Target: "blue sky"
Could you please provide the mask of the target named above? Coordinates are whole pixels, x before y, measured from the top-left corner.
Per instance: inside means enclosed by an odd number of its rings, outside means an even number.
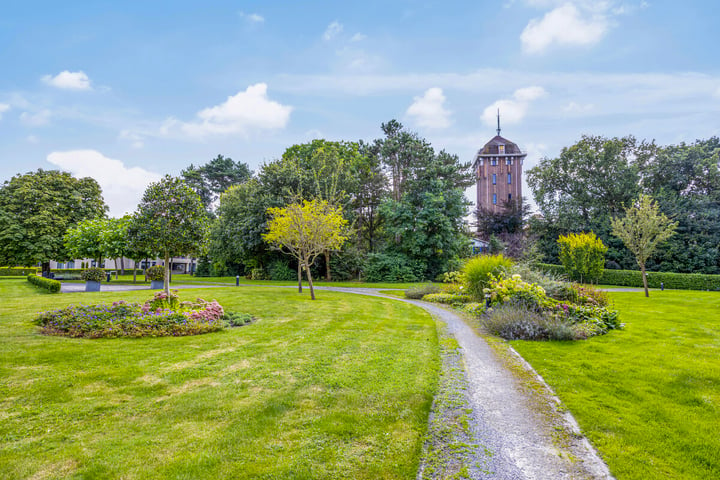
[[[528,151],[527,169],[544,156],[554,156],[585,134],[616,136],[629,134],[667,144],[720,135],[720,64],[716,4],[708,1],[578,0],[507,0],[475,2],[396,1],[332,2],[217,2],[172,1],[138,2],[28,2],[1,6],[0,27],[0,180],[39,168],[60,168],[81,176],[94,176],[101,184],[113,216],[132,211],[147,183],[166,173],[177,174],[191,163],[202,164],[221,154],[258,166],[281,155],[287,146],[317,138],[353,140],[379,138],[381,123],[396,118],[434,144],[470,162],[476,150],[495,134],[494,111],[501,108],[503,134]]]

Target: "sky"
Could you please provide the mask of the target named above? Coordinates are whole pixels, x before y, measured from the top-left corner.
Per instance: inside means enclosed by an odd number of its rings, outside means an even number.
[[[381,124],[395,118],[433,144],[468,161],[496,132],[495,112],[500,109],[502,134],[528,152],[525,170],[578,141],[582,135],[633,136],[666,145],[720,135],[720,57],[715,51],[720,42],[715,1],[566,0],[295,2],[259,1],[83,1],[49,2],[31,1],[3,3],[0,12],[0,181],[36,169],[59,169],[98,180],[113,217],[133,211],[147,184],[166,174],[177,175],[190,164],[202,165],[220,154],[248,164],[254,170],[280,156],[288,146],[318,138],[355,141],[381,138]],[[532,197],[525,184],[524,196]]]

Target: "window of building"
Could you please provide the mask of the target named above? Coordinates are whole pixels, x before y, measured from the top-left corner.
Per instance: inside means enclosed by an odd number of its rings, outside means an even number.
[[[72,269],[76,268],[75,267],[75,262],[73,261],[71,261],[67,263],[67,268]]]
[[[492,201],[493,204],[497,204],[497,194],[493,194]]]
[[[505,146],[503,145],[498,145],[498,153],[502,155],[503,154],[505,153]]]
[[[512,194],[509,193],[508,196],[508,200],[512,200]]]
[[[492,184],[495,185],[496,185],[496,175],[494,172],[492,175]]]
[[[512,165],[512,157],[506,157],[505,162],[506,160],[506,165]]]
[[[497,166],[498,164],[498,159],[496,158],[492,158],[490,161],[491,166]]]
[[[511,173],[508,173],[507,176],[507,183],[509,184],[513,183],[511,181]]]

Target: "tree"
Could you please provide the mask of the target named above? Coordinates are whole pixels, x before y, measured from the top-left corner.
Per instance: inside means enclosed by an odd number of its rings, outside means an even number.
[[[298,203],[291,204],[283,208],[271,208],[267,211],[272,217],[268,224],[268,232],[262,236],[266,241],[280,249],[287,249],[288,253],[297,259],[301,267],[305,269],[309,284],[312,299],[315,300],[314,291],[310,269],[316,258],[328,250],[335,250],[340,248],[347,238],[347,222],[342,215],[342,209],[331,205],[325,201],[316,199],[311,201],[305,200],[302,204]]]
[[[626,246],[635,256],[637,262],[640,267],[645,291],[645,297],[649,297],[645,267],[647,260],[653,255],[659,244],[668,239],[675,233],[678,223],[672,221],[664,214],[659,211],[659,207],[650,196],[640,194],[632,207],[627,210],[624,218],[612,218],[612,233],[623,241]]]
[[[601,275],[603,271],[605,263],[605,255],[608,249],[603,243],[593,232],[586,233],[562,235],[557,239],[560,246],[560,260],[569,276],[574,279],[578,280],[582,283],[586,281],[591,282],[597,281]]]
[[[204,206],[209,212],[213,212],[213,205],[217,200],[219,196],[231,186],[243,183],[250,179],[252,174],[247,164],[233,161],[230,157],[226,157],[219,155],[214,159],[204,165],[196,167],[192,164],[186,169],[181,172],[181,175],[186,182],[200,197]]]
[[[527,180],[543,220],[531,222],[540,229],[536,233],[546,261],[554,261],[558,256],[556,240],[560,234],[573,232],[594,231],[609,247],[608,258],[628,269],[632,264],[632,257],[622,244],[610,235],[610,218],[620,215],[640,192],[640,173],[656,155],[657,149],[654,143],[638,142],[634,137],[608,138],[597,136],[584,136],[576,144],[562,149],[558,158],[543,158],[537,166],[527,171]]]
[[[110,218],[105,221],[101,232],[100,239],[104,250],[104,254],[109,258],[114,259],[116,272],[116,279],[118,276],[117,259],[120,258],[122,275],[124,275],[124,257],[130,257],[132,251],[128,239],[128,230],[131,220],[131,216],[127,215],[120,218]]]
[[[164,284],[165,293],[169,295],[170,256],[191,255],[199,251],[205,238],[207,226],[207,215],[200,197],[181,179],[166,175],[163,179],[148,186],[138,207],[133,222],[138,228],[131,230],[135,236],[134,243],[144,250],[157,252],[163,255],[165,269]]]
[[[103,217],[107,209],[102,197],[100,186],[93,178],[76,179],[66,172],[40,170],[34,172],[15,176],[0,187],[0,264],[29,266],[42,263],[43,274],[49,273],[49,260],[64,260],[69,257],[64,245],[64,236],[67,230],[82,220]]]
[[[101,266],[103,258],[108,255],[106,245],[103,241],[103,233],[107,226],[108,219],[101,218],[95,219],[87,219],[80,222],[75,226],[68,229],[64,237],[64,245],[68,254],[73,258],[90,258],[96,260],[98,268]]]

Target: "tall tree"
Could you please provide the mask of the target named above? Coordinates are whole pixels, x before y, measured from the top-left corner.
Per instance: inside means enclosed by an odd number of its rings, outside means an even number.
[[[312,299],[315,300],[314,290],[310,268],[318,256],[329,250],[339,249],[348,237],[346,233],[347,220],[342,217],[342,208],[331,205],[325,201],[316,199],[311,201],[305,201],[301,204],[294,203],[282,208],[272,208],[268,210],[272,217],[268,224],[268,232],[262,236],[267,242],[287,252],[297,259],[299,263],[305,270],[309,285]],[[300,285],[302,278],[298,278]]]
[[[641,271],[646,298],[649,296],[645,266],[647,261],[655,252],[659,244],[673,236],[678,224],[670,220],[667,216],[660,212],[658,206],[651,197],[641,194],[632,207],[627,210],[624,218],[612,218],[612,233],[623,241],[627,247],[635,256]]]
[[[652,161],[657,151],[655,143],[639,142],[633,137],[609,138],[597,136],[584,136],[576,144],[562,149],[559,158],[543,158],[537,166],[527,171],[527,179],[542,217],[543,225],[539,243],[547,261],[554,261],[558,254],[556,242],[558,235],[571,232],[594,231],[609,246],[608,259],[627,267],[633,262],[628,253],[618,241],[610,236],[610,217],[621,214],[624,210],[640,192],[640,170]],[[533,222],[537,227],[539,222]]]
[[[148,186],[137,209],[133,223],[139,227],[134,233],[136,237],[135,242],[145,250],[158,252],[163,256],[165,269],[164,282],[165,293],[169,295],[170,257],[194,254],[201,250],[206,233],[207,223],[207,214],[200,198],[182,179],[168,176]]]
[[[41,262],[44,275],[48,273],[50,260],[64,260],[69,257],[64,245],[64,236],[67,230],[82,220],[96,218],[104,216],[107,208],[103,200],[100,187],[93,178],[76,179],[66,172],[40,170],[34,172],[15,176],[0,187],[0,264],[30,266]]]
[[[64,236],[64,245],[69,256],[74,259],[79,258],[81,259],[88,258],[94,259],[97,263],[97,267],[101,267],[102,259],[109,254],[106,245],[103,241],[103,232],[107,227],[108,219],[104,218],[98,218],[94,219],[86,219],[80,222],[76,225],[68,229]]]
[[[216,158],[204,165],[197,167],[192,164],[180,173],[186,182],[200,197],[204,206],[209,212],[213,212],[213,207],[219,196],[232,185],[240,184],[250,179],[252,175],[248,165],[242,162],[236,162],[229,158],[219,154]]]
[[[132,252],[128,239],[128,230],[131,220],[131,216],[127,215],[120,218],[110,218],[105,222],[100,237],[105,253],[108,257],[114,259],[116,274],[116,279],[118,276],[118,267],[117,262],[120,258],[120,269],[123,276],[125,272],[124,258],[129,257]]]

